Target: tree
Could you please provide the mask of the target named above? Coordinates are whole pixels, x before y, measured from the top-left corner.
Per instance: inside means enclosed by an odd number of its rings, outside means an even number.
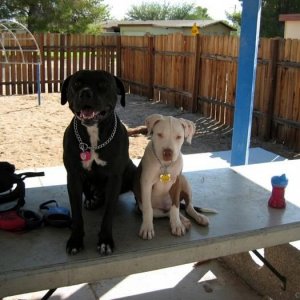
[[[34,5],[29,2],[30,1],[18,0],[2,0],[0,6],[0,18],[3,19],[14,19],[23,20],[24,16],[28,15],[29,7]]]
[[[89,31],[91,26],[109,18],[109,11],[107,5],[102,4],[103,0],[23,0],[2,0],[2,4],[0,4],[0,18],[14,18],[23,24],[26,24],[29,30],[33,32],[43,32],[47,31],[52,32],[62,32],[66,33],[79,32],[84,32]]]
[[[241,11],[237,11],[235,10],[234,12],[230,13],[226,11],[225,10],[226,18],[230,21],[231,21],[233,25],[237,30],[237,34],[239,35],[240,34],[241,24]]]
[[[150,20],[163,20],[167,19],[167,16],[170,5],[166,3],[161,4],[157,3],[148,3],[150,4],[144,3],[144,2],[139,5],[132,5],[131,9],[127,12],[127,16],[126,19],[133,20],[145,20],[143,21]]]
[[[241,25],[241,12],[239,11],[240,12],[235,11],[232,13],[228,13],[230,12],[225,11],[225,14],[227,19],[232,22],[235,27],[240,27]]]
[[[175,6],[175,5],[170,7],[170,10],[167,15],[169,20],[180,20],[187,19],[189,16],[194,7],[194,5],[192,4],[183,3],[182,5]]]
[[[151,20],[165,20],[200,19],[211,19],[207,12],[207,9],[198,6],[196,8],[194,4],[183,3],[179,5],[171,5],[170,3],[164,2],[163,4],[156,2],[146,3],[142,2],[141,4],[137,5],[133,5],[128,11],[126,15],[126,20],[144,20],[142,21]]]
[[[262,0],[261,26],[260,31],[260,35],[263,37],[274,37],[278,36],[283,37],[284,27],[284,23],[279,21],[279,15],[281,14],[296,13],[300,13],[300,0]]]
[[[59,20],[59,22],[55,21],[51,23],[51,31],[58,32],[66,32],[70,33],[75,32],[91,32],[91,28],[94,27],[102,21],[108,19],[109,15],[108,6],[100,3],[104,0],[61,0],[56,2],[58,2],[58,6],[55,10],[56,20]]]
[[[200,20],[198,19],[207,20],[213,19],[209,16],[207,8],[204,8],[200,6],[196,6],[198,7],[194,7],[192,11],[188,17],[187,18],[187,19],[192,20]]]

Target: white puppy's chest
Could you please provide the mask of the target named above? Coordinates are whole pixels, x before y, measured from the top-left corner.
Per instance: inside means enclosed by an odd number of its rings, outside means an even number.
[[[151,200],[152,206],[153,208],[157,208],[168,211],[171,207],[172,203],[172,201],[169,193],[172,186],[175,182],[182,169],[182,164],[180,159],[173,163],[173,165],[169,167],[165,170],[161,168],[157,168],[157,172],[155,175],[156,180],[155,180],[153,185],[152,187]],[[158,179],[163,172],[168,172],[170,175],[170,181],[168,182],[164,182]]]
[[[170,189],[172,185],[172,183],[164,183],[158,182],[156,183],[155,183],[152,189],[151,200],[152,208],[156,209],[160,209],[165,211],[169,211],[170,207],[171,209],[172,201],[169,192]]]
[[[90,159],[86,161],[82,161],[83,168],[88,169],[86,170],[91,170],[92,163],[95,161],[97,165],[105,166],[107,163],[107,162],[99,158],[99,156],[94,149],[96,149],[97,146],[99,141],[99,131],[97,126],[90,126],[92,127],[87,127],[87,131],[90,137],[90,141],[91,149],[90,148],[91,157]]]

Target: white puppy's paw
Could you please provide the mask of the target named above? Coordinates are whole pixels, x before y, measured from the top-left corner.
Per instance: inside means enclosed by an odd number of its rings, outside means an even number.
[[[179,220],[174,222],[171,221],[170,223],[171,227],[171,231],[173,235],[180,236],[181,236],[185,235],[186,231],[187,228],[186,228],[185,224],[184,224]]]
[[[143,222],[140,229],[139,234],[139,235],[141,238],[150,240],[150,239],[154,238],[155,235],[153,223],[149,223]]]
[[[185,217],[181,215],[180,214],[180,219],[182,223],[186,229],[187,230],[189,230],[191,226],[191,224],[190,220]]]
[[[197,213],[197,215],[195,219],[197,223],[203,226],[208,226],[209,224],[209,219],[204,215]]]

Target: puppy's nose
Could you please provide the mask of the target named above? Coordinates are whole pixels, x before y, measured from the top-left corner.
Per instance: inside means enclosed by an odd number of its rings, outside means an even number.
[[[171,149],[167,148],[163,150],[163,160],[166,161],[171,161],[173,156],[173,151]]]
[[[84,100],[88,100],[92,99],[93,95],[92,91],[88,88],[86,88],[82,89],[79,93],[79,95],[80,99]]]

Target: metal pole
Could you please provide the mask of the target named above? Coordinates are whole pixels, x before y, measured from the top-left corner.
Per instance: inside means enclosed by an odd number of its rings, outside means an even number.
[[[40,80],[41,82],[40,77],[40,64],[37,64],[37,85],[38,101],[38,105],[41,105],[41,93]]]
[[[238,73],[234,119],[231,159],[231,166],[243,165],[248,163],[252,121],[253,106],[254,98],[257,60],[257,52],[259,40],[261,5],[262,0],[243,0],[242,21],[241,27],[240,48],[238,64]]]

